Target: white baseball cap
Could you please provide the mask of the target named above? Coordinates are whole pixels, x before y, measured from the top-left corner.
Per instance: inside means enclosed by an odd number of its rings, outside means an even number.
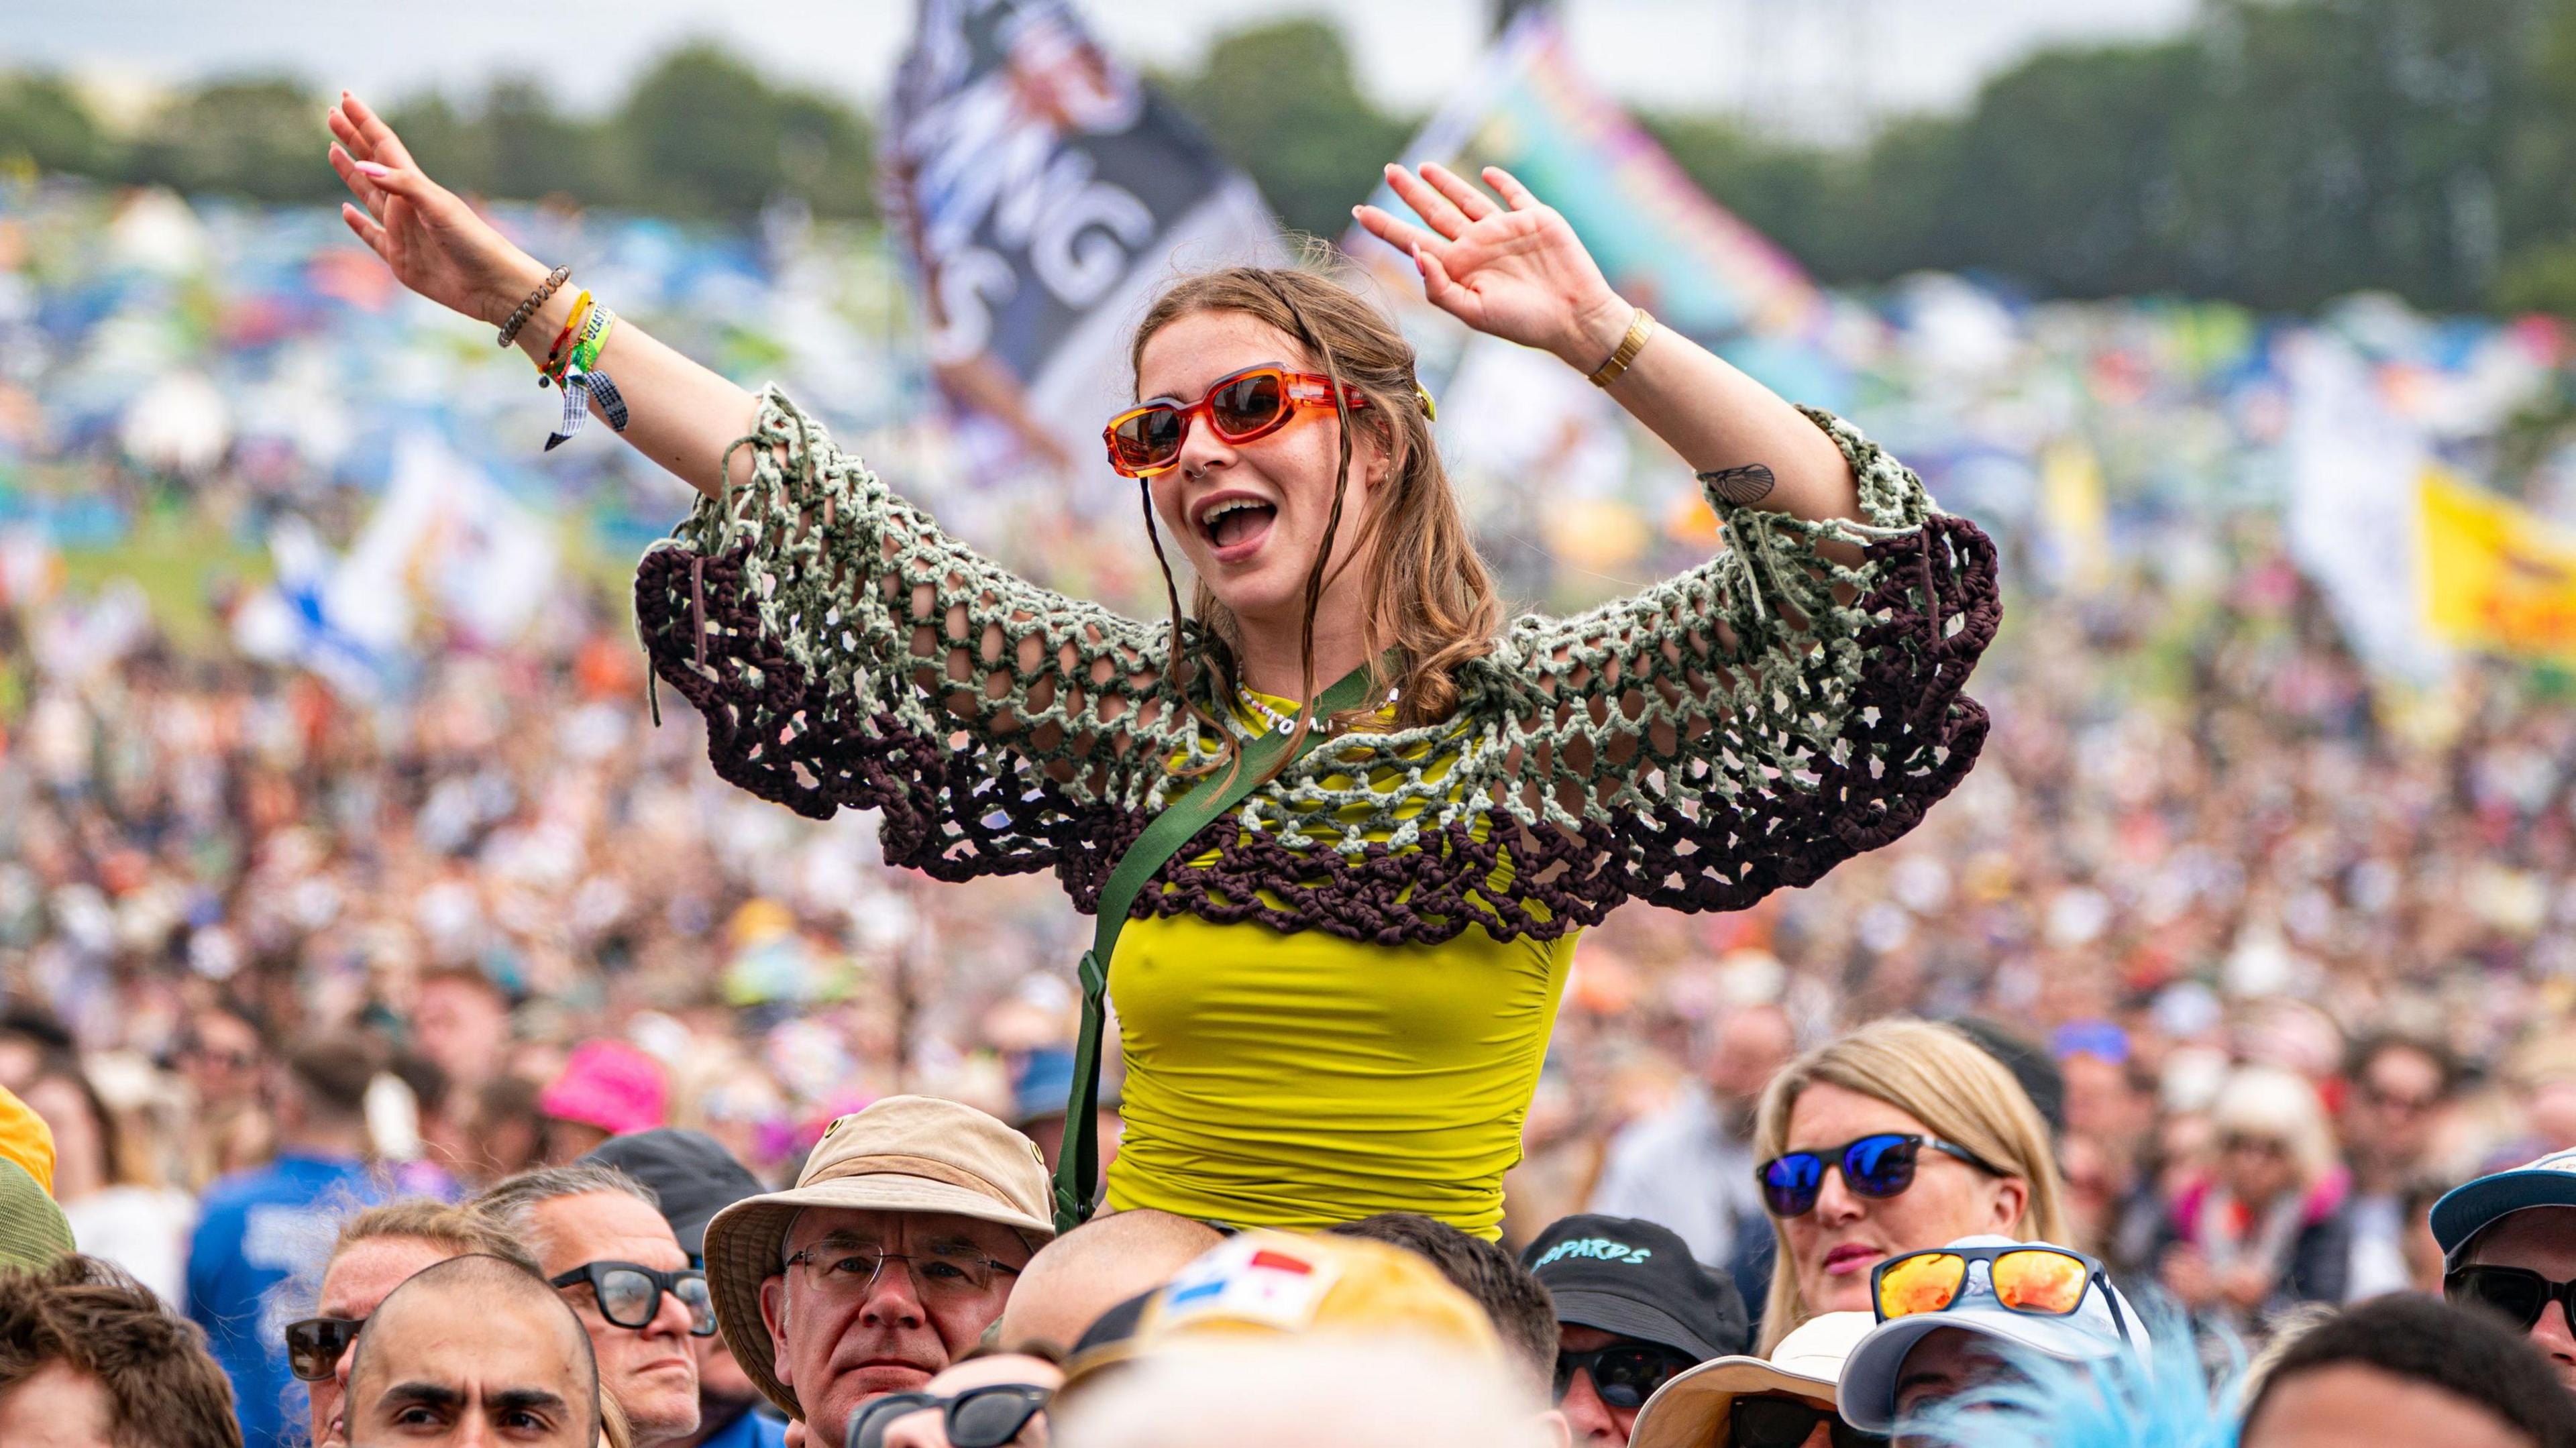
[[[1922,1338],[1947,1328],[1968,1331],[2068,1362],[2099,1361],[2127,1350],[2146,1362],[2152,1345],[2143,1321],[2123,1296],[2100,1276],[2088,1281],[2077,1311],[2069,1316],[2047,1316],[2007,1309],[1995,1295],[1989,1262],[1971,1259],[1956,1300],[1943,1310],[1918,1313],[1880,1322],[1850,1351],[1839,1380],[1838,1407],[1846,1422],[1865,1431],[1892,1433],[1897,1417],[1897,1385],[1905,1358]],[[1945,1245],[1956,1249],[2029,1247],[2068,1251],[2046,1242],[2024,1242],[1992,1234],[1965,1237]]]

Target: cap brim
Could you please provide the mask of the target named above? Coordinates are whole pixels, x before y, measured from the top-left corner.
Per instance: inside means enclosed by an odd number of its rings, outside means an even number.
[[[2113,1356],[2121,1348],[2063,1318],[1999,1312],[1934,1312],[1910,1316],[1879,1325],[1847,1358],[1836,1395],[1843,1419],[1866,1432],[1891,1433],[1895,1427],[1897,1378],[1905,1357],[1922,1338],[1944,1329],[1958,1329],[2029,1349],[2069,1363],[2091,1361]]]
[[[1630,1297],[1575,1288],[1552,1291],[1557,1319],[1562,1323],[1585,1326],[1685,1351],[1701,1362],[1716,1358],[1725,1352],[1720,1345],[1709,1342],[1672,1315],[1655,1306]]]
[[[670,1224],[674,1234],[683,1250],[694,1257],[703,1258],[705,1236],[715,1213],[711,1211],[689,1218],[671,1219]]]
[[[2512,1170],[2476,1179],[2459,1186],[2437,1200],[2430,1213],[2429,1226],[2446,1256],[2456,1255],[2481,1230],[2513,1212],[2537,1207],[2556,1206],[2576,1207],[2576,1173],[2556,1170]]]
[[[1729,1443],[1724,1434],[1731,1405],[1737,1397],[1752,1394],[1778,1394],[1800,1398],[1832,1412],[1836,1405],[1836,1385],[1832,1381],[1791,1373],[1759,1357],[1731,1355],[1704,1362],[1667,1381],[1646,1401],[1633,1422],[1628,1448],[1708,1448]]]
[[[1047,1239],[1054,1237],[1053,1225],[1007,1206],[989,1195],[927,1178],[887,1173],[825,1180],[789,1190],[743,1199],[717,1212],[705,1227],[703,1251],[710,1290],[725,1341],[745,1373],[771,1403],[794,1419],[805,1414],[794,1393],[776,1378],[773,1344],[760,1310],[761,1284],[783,1270],[785,1237],[796,1214],[808,1208],[941,1213],[997,1223]]]

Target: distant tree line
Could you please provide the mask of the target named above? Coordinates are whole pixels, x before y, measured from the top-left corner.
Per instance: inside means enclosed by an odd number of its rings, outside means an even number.
[[[2163,41],[2048,49],[1991,78],[1961,113],[1895,121],[1861,146],[1831,148],[1785,142],[1738,118],[1652,113],[1642,119],[1700,184],[1832,284],[1868,284],[1924,267],[1989,273],[2044,296],[2178,293],[2298,310],[2362,288],[2388,288],[2427,308],[2538,307],[2576,315],[2576,0],[2208,0],[2190,29]],[[562,114],[532,82],[503,80],[462,101],[431,95],[395,105],[391,114],[428,165],[459,189],[508,198],[546,196],[688,216],[743,217],[774,196],[800,197],[822,216],[874,215],[871,122],[832,96],[773,85],[723,50],[701,43],[667,55],[604,117]],[[1299,18],[1235,33],[1214,43],[1196,69],[1154,77],[1252,175],[1288,226],[1335,236],[1422,118],[1379,108],[1361,91],[1339,30]],[[187,93],[137,139],[116,137],[57,78],[0,79],[0,166],[20,156],[43,168],[284,201],[330,197],[337,183],[319,164],[319,99],[290,80],[228,80]]]
[[[1832,284],[1870,284],[1924,268],[1987,272],[2047,297],[2177,293],[2298,311],[2366,287],[2392,290],[2427,308],[2535,307],[2576,314],[2576,0],[2207,0],[2192,27],[2167,41],[2045,49],[1986,81],[1964,112],[1896,121],[1860,147],[1830,148],[1782,142],[1735,118],[1651,113],[1640,118],[1701,186]],[[1333,236],[1420,119],[1380,112],[1358,90],[1338,31],[1302,19],[1237,34],[1212,46],[1199,73],[1165,77],[1166,86],[1253,175],[1289,224]]]
[[[712,44],[698,42],[670,52],[641,76],[613,109],[596,119],[567,115],[534,80],[506,76],[461,102],[436,93],[386,104],[387,117],[431,173],[460,193],[528,200],[552,197],[683,217],[746,218],[774,197],[799,198],[825,217],[874,215],[874,131],[866,118],[829,93],[775,86],[741,59]],[[276,202],[322,201],[344,194],[325,162],[324,95],[295,78],[259,77],[219,80],[180,94],[132,138],[116,135],[83,105],[75,89],[57,76],[0,76],[0,165],[20,156],[38,168]]]
[[[1988,80],[1964,114],[1895,123],[1861,149],[1824,150],[1765,142],[1721,121],[1649,118],[1694,178],[1830,282],[1868,282],[1922,267],[1995,272],[2043,295],[2188,294],[2296,310],[2363,288],[2389,288],[2428,308],[2539,307],[2576,312],[2576,0],[2207,0],[2191,29],[2169,41],[2044,50]]]

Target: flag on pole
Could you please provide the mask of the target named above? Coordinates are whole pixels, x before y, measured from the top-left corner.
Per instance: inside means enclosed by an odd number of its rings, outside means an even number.
[[[1488,164],[1508,170],[1565,217],[1619,293],[1787,396],[1829,407],[1846,405],[1850,373],[1826,344],[1835,305],[1787,254],[1698,188],[1656,141],[1582,76],[1554,17],[1534,6],[1511,24],[1470,77],[1406,148],[1404,165],[1437,162],[1472,179]],[[1442,454],[1510,588],[1528,596],[1556,598],[1561,566],[1617,586],[1661,534],[1694,550],[1716,546],[1715,518],[1693,492],[1672,509],[1619,496],[1642,454],[1618,404],[1572,369],[1456,325],[1421,301],[1421,282],[1409,258],[1354,225],[1342,246],[1377,282],[1419,350],[1424,381],[1440,399]],[[1539,514],[1514,481],[1543,468],[1561,505]],[[1399,216],[1411,214],[1390,188],[1381,184],[1368,201]]]
[[[418,621],[424,617],[477,643],[505,644],[525,628],[554,587],[558,555],[551,528],[435,435],[414,431],[397,442],[390,485],[345,555],[335,558],[303,518],[289,517],[270,536],[278,578],[246,603],[233,622],[236,641],[249,656],[311,669],[348,698],[380,703],[401,694],[417,671]]]
[[[2463,649],[2564,665],[2576,664],[2576,533],[2435,465],[2425,468],[2418,483],[2423,559],[2425,623],[2437,636]]]
[[[2096,594],[2107,584],[2111,563],[2107,500],[2102,465],[2092,447],[2079,436],[2070,435],[2053,441],[2040,451],[2037,521],[2047,571],[2060,591],[2076,594]]]
[[[1129,400],[1128,337],[1151,295],[1179,273],[1282,258],[1275,223],[1250,180],[1225,162],[1179,112],[1103,51],[1065,0],[919,0],[915,39],[897,74],[883,165],[889,210],[909,239],[930,324],[932,365],[980,473],[1040,467],[1108,471],[1097,441],[1106,417]]]
[[[1794,259],[1699,188],[1664,149],[1577,70],[1563,31],[1545,9],[1533,7],[1516,20],[1470,79],[1414,140],[1403,158],[1408,167],[1435,161],[1472,178],[1486,164],[1507,169],[1567,218],[1617,290],[1671,326],[1725,353],[1752,372],[1789,364],[1821,327],[1827,300]],[[1346,246],[1372,268],[1413,283],[1412,267],[1392,249],[1354,229]],[[1408,209],[1383,185],[1369,200],[1402,216]],[[1792,395],[1812,395],[1792,382]]]
[[[2291,557],[2324,595],[2348,643],[2378,674],[2418,685],[2438,684],[2450,670],[2449,652],[2424,623],[2419,481],[2430,456],[2424,433],[2384,404],[2366,360],[2349,342],[2322,330],[2304,330],[2281,341],[2280,366],[2292,398],[2286,445],[2290,487],[2284,527]]]

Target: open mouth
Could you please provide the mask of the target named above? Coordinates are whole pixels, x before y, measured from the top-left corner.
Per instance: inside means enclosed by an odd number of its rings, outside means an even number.
[[[1277,506],[1258,498],[1240,494],[1217,499],[1201,508],[1195,521],[1202,535],[1222,561],[1233,561],[1249,555],[1269,532],[1277,516]]]

